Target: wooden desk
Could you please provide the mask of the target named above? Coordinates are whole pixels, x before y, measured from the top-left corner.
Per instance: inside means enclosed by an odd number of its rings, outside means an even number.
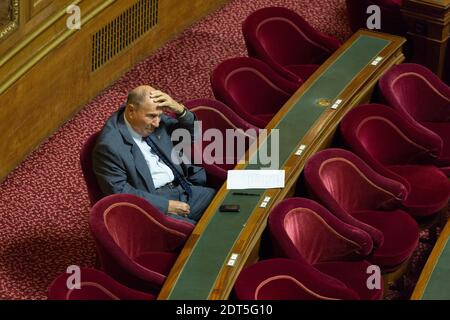
[[[450,56],[448,53],[448,41],[450,34],[450,0],[404,0],[402,6],[402,13],[408,26],[408,37],[411,42],[412,48],[412,62],[423,64],[445,80],[450,80],[450,78],[445,76],[449,66],[445,59]]]
[[[308,157],[320,149],[328,145],[338,124],[343,116],[352,106],[368,101],[376,82],[386,69],[404,59],[401,49],[405,39],[383,34],[362,30],[357,33],[323,64],[318,70],[288,101],[267,126],[268,129],[279,129],[279,167],[285,170],[285,189],[252,190],[248,192],[261,193],[261,197],[239,196],[233,195],[223,185],[187,242],[160,292],[159,299],[227,299],[240,270],[248,263],[256,261],[260,237],[265,228],[268,215],[272,207],[284,198],[291,196],[297,180]],[[224,213],[217,210],[222,203],[240,203],[241,213]],[[262,165],[245,163],[236,167],[238,169],[260,169]],[[238,255],[233,266],[227,265],[232,255]],[[266,196],[271,199],[264,209],[260,206]],[[301,155],[295,155],[301,145],[305,146]],[[273,135],[269,134],[265,142],[268,146]],[[332,107],[338,99],[342,101],[336,109]],[[383,58],[375,65],[371,64],[378,57]],[[329,101],[328,105],[323,105],[325,101]],[[256,155],[251,154],[249,160]]]
[[[412,300],[450,300],[450,240],[449,242],[450,234],[450,220],[449,220],[440,235],[424,267],[411,297]]]

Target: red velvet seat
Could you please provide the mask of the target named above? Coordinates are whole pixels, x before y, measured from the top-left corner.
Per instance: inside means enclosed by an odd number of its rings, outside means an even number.
[[[322,33],[316,30],[297,13],[287,8],[281,7],[266,7],[258,10],[249,15],[244,22],[242,29],[249,56],[260,59],[265,62],[285,78],[300,85],[335,51],[339,48],[340,42],[336,39]]]
[[[372,253],[373,243],[371,235],[361,229],[343,222],[319,204],[311,200],[303,198],[290,198],[279,203],[270,213],[268,223],[275,256],[298,260],[306,267],[314,268],[327,275],[339,280],[356,293],[360,299],[381,299],[383,290],[371,290],[366,286],[368,262],[361,259]],[[329,277],[324,277],[316,280],[326,284]],[[309,288],[314,291],[314,286]]]
[[[49,300],[153,300],[156,298],[152,294],[146,293],[131,289],[119,283],[103,272],[95,269],[87,268],[80,268],[80,288],[69,289],[67,282],[72,284],[72,280],[68,278],[72,275],[69,273],[62,273],[53,281],[49,287],[47,295]]]
[[[297,260],[280,258],[274,259],[264,260],[251,265],[243,269],[237,278],[234,287],[234,294],[237,299],[242,300],[335,300],[339,299],[352,300],[357,300],[360,298],[358,294],[341,281]]]
[[[92,233],[95,239],[102,268],[109,275],[129,287],[139,290],[157,294],[176,259],[181,248],[195,226],[187,222],[171,218],[165,215],[144,199],[133,195],[123,194],[114,194],[101,199],[92,209],[89,221]]]
[[[367,28],[367,20],[372,13],[368,14],[367,9],[369,6],[376,5],[380,7],[381,17],[381,29],[376,31],[394,34],[402,36],[406,35],[407,29],[406,21],[404,20],[401,12],[402,0],[346,0],[346,6],[349,17],[351,29],[354,32],[361,28]]]
[[[368,261],[379,266],[386,272],[394,271],[411,256],[418,243],[419,235],[419,229],[415,220],[408,214],[397,208],[405,198],[407,194],[406,188],[400,182],[388,178],[377,173],[353,153],[342,149],[326,149],[315,154],[307,162],[304,169],[305,181],[309,190],[314,197],[340,219],[346,223],[362,229],[372,236],[375,249]]]
[[[429,130],[429,134],[434,134],[442,138],[443,146],[436,163],[450,177],[450,87],[443,82],[431,71],[425,67],[417,64],[406,63],[394,66],[385,73],[380,80],[379,85],[382,95],[387,103],[405,116],[413,119]]]
[[[263,129],[273,117],[296,90],[298,86],[281,77],[267,65],[263,62],[256,59],[245,57],[238,57],[225,60],[214,69],[211,75],[211,85],[215,97],[227,105],[246,121],[255,126]]]
[[[363,159],[370,166],[376,171],[385,176],[397,180],[407,187],[409,193],[403,203],[405,210],[415,216],[427,216],[438,212],[446,206],[450,197],[450,183],[445,175],[432,164],[440,153],[442,142],[440,138],[432,134],[416,123],[405,118],[395,110],[386,106],[377,104],[359,106],[349,111],[342,121],[340,127],[343,138],[353,151]]]
[[[80,151],[80,162],[83,175],[86,183],[89,199],[92,206],[99,200],[104,196],[97,182],[95,174],[93,170],[92,157],[92,153],[96,143],[97,138],[100,132],[97,132],[88,137],[88,138],[82,147]]]
[[[208,129],[213,129],[217,133],[226,138],[227,130],[236,130],[235,134],[236,140],[241,139],[244,143],[243,150],[238,150],[237,141],[234,145],[234,148],[227,151],[227,147],[224,139],[222,154],[218,155],[216,151],[213,159],[206,159],[203,155],[205,148],[212,148],[212,142],[202,141],[198,141],[194,144],[193,151],[196,155],[193,159],[202,159],[200,166],[204,167],[208,175],[208,185],[216,188],[220,188],[227,178],[227,170],[233,169],[239,160],[248,148],[250,144],[256,140],[259,128],[255,127],[244,120],[234,112],[227,106],[219,101],[208,99],[198,99],[185,102],[185,106],[195,113],[198,121],[201,121],[203,135]]]

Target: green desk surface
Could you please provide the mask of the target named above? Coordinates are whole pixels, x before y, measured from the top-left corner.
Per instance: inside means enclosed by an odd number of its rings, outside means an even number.
[[[450,246],[449,242],[450,236],[450,219],[448,219],[448,212],[441,213],[440,222],[446,221],[445,226],[442,231],[432,250],[417,282],[411,297],[412,300],[450,300]]]
[[[439,256],[436,261],[430,277],[425,287],[422,297],[423,300],[450,300],[450,250],[449,239],[448,234],[446,240],[445,238],[444,246]]]
[[[324,98],[334,102],[353,79],[368,65],[389,45],[392,41],[363,34],[358,37],[317,79],[310,87],[293,105],[275,127],[279,132],[279,159],[280,168],[283,168],[285,162],[297,150],[294,150],[303,136],[307,133],[326,108],[317,105],[317,100]],[[256,206],[261,202],[261,197],[237,196],[228,191],[222,203],[239,203],[242,211],[238,213],[224,213],[217,210],[204,231],[196,243],[191,253],[179,274],[177,279],[167,299],[208,299],[217,277],[222,267],[226,264],[232,248]],[[259,169],[265,167],[258,162],[256,164],[246,165],[245,169]],[[264,190],[247,190],[249,192],[262,194]],[[271,134],[266,141],[270,147]]]

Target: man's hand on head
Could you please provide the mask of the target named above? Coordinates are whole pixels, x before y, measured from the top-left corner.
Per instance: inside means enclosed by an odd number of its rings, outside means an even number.
[[[155,90],[150,93],[150,97],[153,102],[157,104],[158,107],[163,108],[164,111],[169,111],[174,113],[178,115],[178,116],[183,114],[185,110],[184,106],[180,104],[169,96],[169,95],[159,90]]]

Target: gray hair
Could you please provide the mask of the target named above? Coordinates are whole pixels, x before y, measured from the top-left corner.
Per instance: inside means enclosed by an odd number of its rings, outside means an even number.
[[[145,90],[132,90],[128,95],[126,103],[127,105],[131,104],[138,108],[144,104],[145,102],[145,100],[149,93]]]

